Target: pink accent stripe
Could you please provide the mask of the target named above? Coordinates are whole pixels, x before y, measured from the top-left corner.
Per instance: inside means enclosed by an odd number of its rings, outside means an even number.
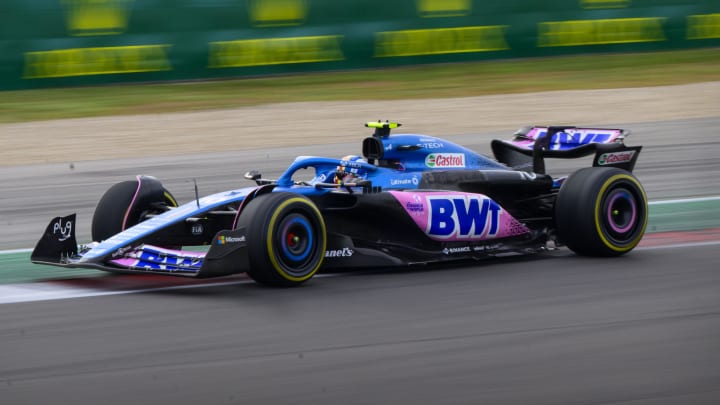
[[[144,250],[149,251],[153,251],[181,257],[192,258],[204,258],[207,252],[202,252],[181,250],[169,249],[147,244],[145,244],[140,248],[135,250],[139,251]]]
[[[612,217],[612,207],[615,202],[621,196],[616,193],[608,204],[607,220],[613,230],[618,233],[624,233],[630,230],[636,223],[637,209],[634,198],[633,199],[630,195],[628,199],[630,201],[632,212],[632,216],[630,220],[627,225],[622,228],[616,225]]]
[[[136,266],[139,262],[139,260],[130,258],[122,258],[120,259],[114,259],[110,261],[112,263],[120,266],[129,268],[130,267]]]
[[[141,182],[141,177],[139,174],[136,178],[138,185],[135,193],[125,213],[123,220],[121,231],[125,230],[129,214],[138,197],[141,186],[142,180]]]
[[[262,186],[260,186],[256,188],[245,197],[241,202],[239,206],[236,214],[233,221],[232,229],[235,229],[241,213],[245,207],[248,201],[253,198],[257,192]]]

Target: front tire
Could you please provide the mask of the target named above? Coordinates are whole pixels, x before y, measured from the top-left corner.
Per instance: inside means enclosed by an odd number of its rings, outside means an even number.
[[[617,256],[627,253],[637,246],[644,234],[647,225],[648,211],[647,198],[641,183],[629,172],[615,168],[592,167],[581,169],[574,173],[565,181],[560,190],[555,206],[556,222],[559,239],[577,254],[589,256]]]
[[[306,197],[297,194],[285,192],[262,194],[250,201],[240,215],[237,228],[245,227],[247,237],[249,265],[248,275],[257,282],[269,286],[288,287],[298,285],[310,279],[321,268],[326,248],[326,228],[321,214],[315,204]]]
[[[117,183],[108,189],[101,198],[94,212],[91,227],[91,236],[94,241],[102,241],[133,226],[146,219],[149,214],[158,214],[164,212],[170,207],[177,207],[178,205],[174,197],[156,178],[148,176],[138,176],[136,180]]]

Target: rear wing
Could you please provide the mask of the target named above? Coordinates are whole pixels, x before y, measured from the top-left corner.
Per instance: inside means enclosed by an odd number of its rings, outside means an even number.
[[[491,147],[494,155],[497,160],[517,170],[545,174],[544,158],[577,158],[595,154],[593,161],[593,166],[600,166],[617,167],[629,171],[633,170],[642,146],[629,147],[624,144],[624,140],[631,132],[621,129],[589,128],[580,128],[572,126],[560,126],[538,127],[524,127],[516,132],[512,141],[492,140]]]

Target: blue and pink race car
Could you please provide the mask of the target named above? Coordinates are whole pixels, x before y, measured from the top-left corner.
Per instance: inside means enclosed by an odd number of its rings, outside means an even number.
[[[266,179],[254,171],[244,176],[256,185],[197,198],[181,205],[155,177],[143,176],[113,185],[99,201],[92,222],[92,243],[78,246],[75,236],[75,215],[53,218],[30,257],[36,263],[128,273],[149,273],[200,278],[217,277],[244,272],[259,283],[274,286],[300,285],[324,268],[381,268],[474,259],[507,254],[529,254],[564,245],[580,256],[618,256],[633,250],[644,234],[648,213],[646,192],[632,173],[641,148],[624,146],[627,130],[563,127],[529,127],[516,132],[512,141],[492,140],[493,159],[439,137],[415,134],[389,134],[400,123],[378,121],[365,124],[375,132],[362,141],[362,156],[347,156],[343,159],[299,156],[278,179]],[[545,158],[574,158],[592,155],[593,164],[566,177],[554,177],[546,173]],[[295,178],[299,169],[314,169],[314,177],[306,182]]]

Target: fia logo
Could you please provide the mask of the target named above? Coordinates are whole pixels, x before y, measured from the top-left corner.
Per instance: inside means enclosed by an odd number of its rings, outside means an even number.
[[[199,223],[196,223],[191,226],[191,234],[194,236],[198,236],[203,234],[204,230],[204,229],[203,225]]]

